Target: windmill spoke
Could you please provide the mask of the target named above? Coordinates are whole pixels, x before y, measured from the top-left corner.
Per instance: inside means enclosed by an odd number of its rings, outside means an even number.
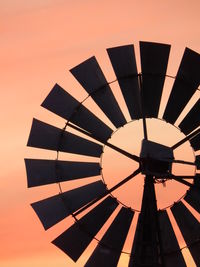
[[[189,176],[190,175],[186,176],[188,175],[177,176],[172,174],[168,176],[162,176],[164,177],[159,176],[159,178],[157,175],[156,179],[160,179],[164,178],[162,179],[172,180],[176,180],[176,181],[181,183],[187,186],[189,186],[193,188],[197,188],[200,189],[200,186],[199,185],[194,183],[193,185],[192,183],[185,180],[183,179],[195,179],[196,177],[196,175],[192,176],[193,175]]]
[[[197,186],[187,181],[186,182],[183,178],[175,177],[177,176],[172,176],[171,179],[176,180],[178,182],[183,184],[187,186],[193,187],[197,187]]]
[[[172,176],[169,175],[169,177],[172,178],[176,177],[174,178],[185,179],[195,179],[196,176],[194,175],[181,175],[177,176],[175,175],[170,175]]]
[[[162,175],[156,175],[155,178],[158,179],[165,179],[169,180],[172,179],[177,178],[181,180],[182,179],[195,179],[196,176],[190,175],[182,175],[178,176],[171,174],[167,175],[163,174],[164,175],[160,174]]]
[[[69,122],[68,121],[67,126],[68,126],[88,136],[94,139],[95,140],[100,142],[116,151],[131,159],[132,159],[137,162],[140,162],[140,158],[139,157],[128,152],[112,144],[100,139],[100,138],[97,137],[93,135],[86,131],[85,131],[74,125]]]
[[[115,190],[117,189],[130,180],[140,173],[140,168],[139,168],[130,175],[117,184],[111,188],[107,190],[106,191],[106,192],[100,195],[100,196],[89,203],[82,208],[77,211],[78,212],[73,213],[74,216],[76,216],[94,204],[106,196],[111,193]]]
[[[183,164],[196,166],[197,165],[193,162],[186,161],[182,160],[173,160],[172,163],[174,163]]]
[[[196,164],[197,163],[188,161],[180,160],[174,160],[176,159],[172,160],[168,160],[164,159],[163,162],[175,163],[180,164],[184,164],[189,165],[196,166]]]
[[[184,138],[171,147],[173,150],[177,148],[186,142],[190,139],[197,135],[199,132],[200,134],[200,128],[198,128],[198,129]]]

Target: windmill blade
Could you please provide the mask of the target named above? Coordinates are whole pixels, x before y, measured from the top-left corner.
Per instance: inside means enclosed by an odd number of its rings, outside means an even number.
[[[102,146],[98,144],[61,129],[60,129],[36,119],[33,119],[32,126],[27,146],[39,148],[65,152],[83,155],[95,157],[100,157],[103,150]]]
[[[85,265],[85,267],[103,267],[101,266],[108,267],[116,267],[126,238],[129,230],[130,226],[134,213],[134,212],[129,209],[122,207],[120,211],[103,237],[93,253]]]
[[[194,186],[196,186],[196,188],[200,187],[200,174],[198,173],[197,173],[194,178]]]
[[[195,162],[197,170],[200,170],[200,155],[197,155],[196,158]]]
[[[196,211],[200,213],[200,192],[198,187],[200,187],[200,176],[198,173],[195,177],[194,181],[194,185],[199,186],[197,187],[191,187],[187,192],[186,197],[185,195],[184,200],[190,204]]]
[[[196,151],[200,150],[200,133],[196,135],[191,139],[188,141],[190,141],[192,148],[193,146],[194,151]]]
[[[84,216],[77,222],[55,239],[52,243],[63,251],[70,257],[75,261],[77,261],[87,247],[98,232],[109,218],[113,211],[117,208],[118,205],[117,200],[109,196],[88,213]]]
[[[185,195],[184,200],[190,204],[196,211],[200,213],[200,194],[199,190],[195,188],[190,188],[192,189],[188,190],[186,196]]]
[[[111,136],[112,130],[85,107],[61,87],[57,84],[56,84],[42,104],[42,108],[43,107],[60,116],[70,121],[89,132],[93,135],[105,141]]]
[[[197,53],[193,51],[188,48],[186,48],[179,68],[173,87],[163,116],[163,119],[172,124],[175,122],[182,111],[189,101],[192,96],[196,90],[200,82],[200,55]]]
[[[28,187],[33,187],[38,186],[67,181],[100,175],[101,169],[99,163],[83,162],[64,161],[52,160],[29,159],[25,159],[26,168],[27,174]]]
[[[138,79],[138,75],[135,56],[134,47],[133,45],[124,45],[126,46],[121,46],[107,49],[107,52],[109,56],[110,60],[122,92],[124,98],[129,111],[130,115],[132,119],[137,119],[141,118],[140,94],[139,89]]]
[[[158,216],[160,231],[162,247],[164,259],[164,266],[167,267],[176,266],[187,267],[182,254],[172,226],[167,213],[166,210],[162,210],[164,211],[158,211]]]
[[[200,244],[199,240],[200,238],[200,224],[197,220],[192,214],[185,206],[182,202],[179,202],[175,204],[174,205],[171,209],[172,212],[180,229],[186,243],[189,247],[189,250],[197,266],[200,266],[200,256],[199,258]],[[199,241],[196,243],[197,239]]]
[[[119,106],[103,73],[95,57],[91,57],[77,66],[70,70],[73,75],[84,88],[106,115],[110,120],[117,128],[122,126],[127,123]]]
[[[102,194],[106,192],[106,188],[102,181],[98,181],[66,192],[56,195],[31,204],[31,205],[37,214],[39,218],[45,229],[47,229],[51,227],[72,213],[85,205]]]
[[[142,71],[142,99],[144,107],[144,112],[146,117],[157,117],[158,115],[160,104],[167,67],[170,49],[170,45],[164,44],[155,43],[147,42],[140,42],[141,67]]]
[[[179,125],[178,127],[180,128],[182,132],[186,135],[190,133],[196,128],[200,125],[200,99],[199,99],[190,111],[185,117]]]

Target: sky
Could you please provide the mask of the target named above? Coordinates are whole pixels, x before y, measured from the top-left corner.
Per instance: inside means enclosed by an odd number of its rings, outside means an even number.
[[[61,266],[82,266],[88,256],[88,250],[84,255],[82,260],[76,264],[50,243],[66,225],[72,223],[71,218],[66,219],[53,229],[45,232],[30,205],[33,202],[48,196],[50,192],[57,192],[57,188],[51,185],[49,191],[45,188],[37,189],[27,189],[26,174],[24,162],[24,157],[37,158],[45,157],[50,158],[56,157],[53,152],[39,151],[26,147],[33,117],[63,128],[63,120],[43,109],[40,105],[56,82],[58,83],[80,101],[87,95],[83,91],[68,70],[95,54],[109,82],[115,79],[105,50],[110,47],[134,43],[137,49],[140,40],[172,44],[168,74],[175,76],[185,47],[188,47],[200,53],[200,19],[199,15],[200,5],[199,0],[174,0],[162,1],[152,0],[128,1],[108,0],[94,1],[88,0],[82,1],[54,0],[10,0],[6,1],[0,0],[0,33],[1,37],[0,48],[0,71],[1,75],[0,82],[1,111],[0,115],[1,129],[0,134],[1,138],[0,211],[1,215],[0,224],[0,265],[4,267]]]

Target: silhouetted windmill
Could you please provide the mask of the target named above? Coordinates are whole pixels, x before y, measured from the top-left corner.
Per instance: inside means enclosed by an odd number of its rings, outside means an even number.
[[[76,262],[99,231],[108,220],[113,212],[120,206],[120,210],[103,236],[85,265],[87,267],[101,266],[116,267],[135,213],[132,209],[125,207],[114,198],[111,193],[117,190],[141,172],[145,177],[143,197],[138,221],[130,255],[129,267],[144,266],[178,266],[182,267],[186,265],[166,209],[161,211],[157,209],[155,190],[155,184],[158,180],[162,181],[175,180],[190,187],[183,199],[188,203],[200,214],[200,179],[198,173],[200,166],[200,156],[197,155],[195,163],[178,160],[174,158],[174,150],[189,141],[195,153],[200,149],[200,100],[197,101],[179,125],[179,129],[185,134],[185,138],[171,147],[151,141],[147,128],[147,118],[157,118],[166,75],[170,45],[147,42],[140,42],[141,74],[137,70],[134,48],[131,44],[107,49],[107,51],[132,120],[142,120],[144,137],[141,147],[140,155],[134,155],[112,144],[108,140],[112,134],[113,130],[77,100],[57,84],[56,84],[42,104],[44,108],[67,120],[64,129],[60,129],[36,119],[33,122],[28,142],[28,146],[61,152],[65,152],[93,157],[100,158],[103,151],[103,146],[107,146],[138,163],[138,168],[114,186],[108,189],[101,179],[67,191],[31,204],[46,230],[70,215],[74,216],[76,222],[52,242]],[[63,182],[100,175],[102,167],[99,162],[84,162],[57,160],[31,159],[25,159],[28,183],[28,187],[32,187]],[[95,57],[91,57],[71,70],[71,72],[116,128],[124,126],[127,122],[119,105]],[[159,118],[173,125],[199,86],[200,80],[200,54],[186,48],[164,112],[163,118]],[[170,208],[192,256],[197,266],[200,266],[200,227],[199,222],[181,200]],[[172,173],[172,166],[175,162],[196,166],[198,172],[193,176],[177,176]],[[69,131],[70,128],[76,131],[77,135]],[[189,183],[185,178],[192,179]],[[84,213],[82,217],[76,217]]]

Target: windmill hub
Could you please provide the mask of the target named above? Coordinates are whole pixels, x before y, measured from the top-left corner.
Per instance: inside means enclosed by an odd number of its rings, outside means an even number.
[[[161,144],[151,141],[144,139],[142,142],[142,146],[140,155],[142,172],[143,174],[148,175],[160,176],[162,177],[171,173],[172,166],[172,162],[174,158],[173,154],[173,150],[171,148]]]

